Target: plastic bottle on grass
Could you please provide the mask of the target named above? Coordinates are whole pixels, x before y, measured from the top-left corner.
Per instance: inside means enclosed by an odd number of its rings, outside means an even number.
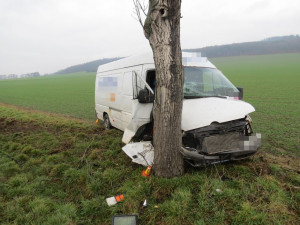
[[[123,201],[124,199],[124,195],[116,195],[118,196],[109,197],[111,198],[106,198],[106,201],[109,206],[111,206],[117,204],[119,202]]]

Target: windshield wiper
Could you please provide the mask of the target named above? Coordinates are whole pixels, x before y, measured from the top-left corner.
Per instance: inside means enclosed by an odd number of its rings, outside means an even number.
[[[184,96],[185,99],[192,99],[199,98],[203,98],[203,96]]]
[[[214,95],[216,96],[184,96],[185,99],[189,99],[204,98],[216,97],[219,98],[225,98],[225,99],[228,97],[224,96]]]
[[[213,97],[222,98],[228,98],[225,96],[216,95],[214,96],[203,96],[203,98]]]

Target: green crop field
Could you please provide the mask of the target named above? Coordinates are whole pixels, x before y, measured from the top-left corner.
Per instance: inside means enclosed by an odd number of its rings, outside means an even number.
[[[300,82],[300,54],[281,54],[279,55],[257,56],[250,56],[223,58],[212,60],[236,86],[244,87],[244,91],[245,101],[249,102],[256,108],[256,112],[250,115],[254,122],[254,128],[265,136],[265,143],[264,147],[273,152],[276,145],[276,150],[290,153],[300,155],[300,101],[300,90],[299,86]]]
[[[94,104],[94,91],[95,73],[75,73],[77,74],[60,75],[43,77],[12,80],[6,80],[0,81],[0,102],[36,109],[63,114],[80,118],[91,119],[95,119]]]
[[[179,178],[167,179],[151,176],[149,180],[141,176],[143,167],[133,163],[121,150],[121,142],[122,132],[115,129],[107,131],[94,123],[94,84],[95,74],[87,73],[14,80],[0,80],[0,224],[111,224],[112,215],[137,214],[141,224],[159,224],[163,225],[186,224],[300,224],[300,165],[299,161],[300,143],[300,93],[299,89],[300,79],[300,53],[275,55],[221,58],[211,59],[235,85],[244,87],[244,99],[256,108],[256,112],[251,114],[255,131],[263,133],[264,142],[259,153],[247,160],[223,164],[200,169],[195,169],[187,166],[185,175]],[[124,193],[126,200],[111,207],[106,206],[105,198]],[[148,206],[144,209],[141,204],[147,198]]]

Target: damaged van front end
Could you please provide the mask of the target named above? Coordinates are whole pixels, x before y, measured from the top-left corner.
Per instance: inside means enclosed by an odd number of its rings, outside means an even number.
[[[261,134],[253,132],[251,125],[252,121],[248,114],[255,110],[250,104],[240,100],[235,100],[212,97],[214,98],[186,99],[183,101],[182,122],[182,146],[180,151],[186,162],[195,167],[204,167],[209,165],[231,161],[239,160],[247,158],[256,153],[261,145]],[[150,122],[138,127],[131,138],[123,148],[124,152],[135,162],[145,166],[152,165],[154,156],[154,149],[152,145],[153,129],[153,123]],[[123,137],[123,143],[128,134],[126,130]],[[133,118],[132,124],[136,123]]]
[[[213,164],[244,159],[256,153],[261,145],[261,134],[253,132],[251,125],[252,121],[249,114],[255,111],[253,106],[241,100],[236,100],[229,97],[225,98],[215,97],[204,97],[206,98],[183,99],[182,122],[181,121],[182,132],[182,146],[180,151],[186,162],[195,167],[204,167]],[[152,106],[147,104],[136,104],[134,108],[133,119],[125,131],[123,137],[123,142],[127,144],[122,149],[131,158],[133,162],[141,164],[145,166],[153,164],[154,153],[154,149],[152,145],[153,137],[153,123],[151,115]]]
[[[251,125],[251,119],[249,114],[255,111],[254,107],[250,104],[242,100],[243,94],[242,88],[237,88],[211,63],[205,58],[196,56],[191,57],[188,55],[183,57],[184,75],[184,84],[183,91],[184,97],[183,101],[181,125],[182,133],[182,146],[180,150],[185,160],[191,165],[195,167],[204,167],[208,165],[247,158],[256,153],[261,145],[261,134],[253,132]],[[134,71],[134,93],[138,93],[133,97],[132,119],[124,131],[124,133],[122,141],[127,144],[122,148],[127,155],[132,158],[132,161],[146,166],[153,164],[154,149],[152,145],[153,129],[153,118],[152,113],[154,97],[154,88],[150,84],[156,82],[149,82]],[[138,87],[144,88],[138,91]]]
[[[246,158],[256,153],[261,144],[261,134],[254,134],[251,127],[249,117],[246,118],[223,123],[213,123],[208,126],[188,131],[183,133],[181,152],[187,162],[195,167],[203,167],[211,164],[220,163],[233,160],[238,160]]]
[[[251,125],[252,121],[249,114],[255,111],[254,107],[248,103],[228,97],[224,98],[216,97],[204,97],[206,98],[184,99],[183,103],[182,120],[182,127],[183,133],[181,153],[182,153],[187,162],[194,166],[202,166],[234,160],[244,159],[256,153],[261,144],[261,135],[253,132]]]

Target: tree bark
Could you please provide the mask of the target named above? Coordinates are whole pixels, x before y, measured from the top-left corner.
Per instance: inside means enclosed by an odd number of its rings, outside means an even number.
[[[156,70],[156,83],[154,109],[154,132],[153,136],[154,140],[154,164],[153,168],[156,175],[169,178],[182,175],[184,170],[183,165],[183,158],[179,150],[182,145],[181,117],[182,111],[183,89],[183,84],[184,78],[182,62],[182,55],[180,41],[181,0],[149,0],[149,10],[144,25],[145,36],[149,40],[153,53]]]

